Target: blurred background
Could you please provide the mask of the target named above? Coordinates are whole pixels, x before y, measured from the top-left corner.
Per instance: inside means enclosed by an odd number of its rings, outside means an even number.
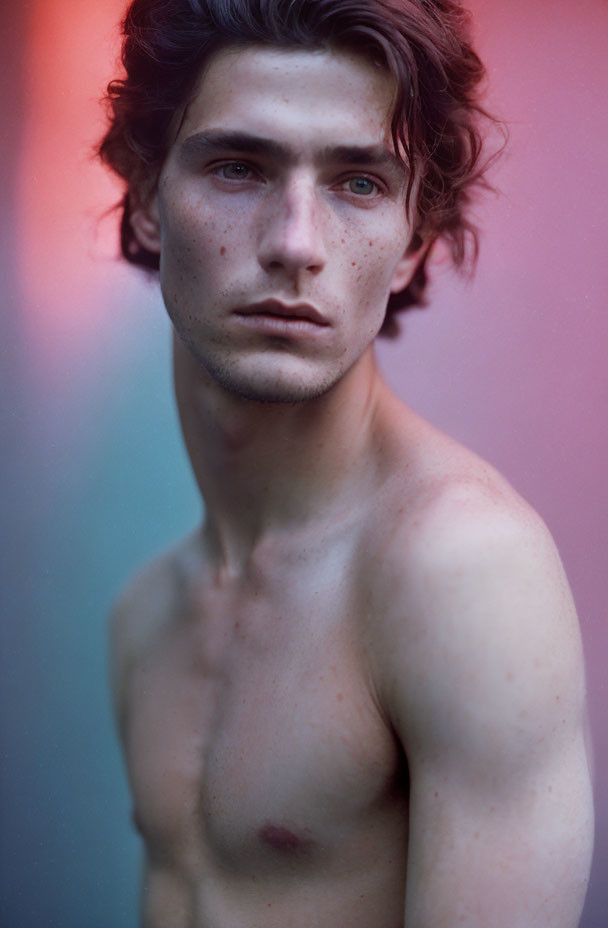
[[[0,70],[2,81],[0,264],[4,302],[0,363],[2,515],[0,661],[0,923],[6,928],[135,928],[139,851],[110,711],[106,675],[106,620],[111,601],[135,567],[192,528],[202,513],[179,435],[171,392],[168,324],[156,289],[116,260],[116,217],[104,215],[120,192],[90,154],[103,126],[102,89],[116,71],[123,0],[25,0],[0,6]],[[469,285],[441,264],[436,267],[431,308],[406,315],[400,340],[380,345],[379,356],[388,381],[418,411],[495,464],[544,517],[558,543],[575,596],[583,629],[595,750],[597,827],[595,860],[582,928],[608,927],[608,743],[606,673],[608,638],[605,616],[608,538],[607,485],[608,194],[607,189],[608,5],[605,0],[508,0],[471,0],[478,45],[489,69],[488,105],[509,121],[510,148],[491,174],[502,194],[485,198],[476,211],[485,230],[476,278]]]

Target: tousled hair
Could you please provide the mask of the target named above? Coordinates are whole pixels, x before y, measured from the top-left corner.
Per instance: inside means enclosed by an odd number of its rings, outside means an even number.
[[[409,211],[415,182],[419,178],[412,248],[427,245],[409,287],[390,297],[382,334],[392,335],[398,332],[394,312],[426,303],[427,259],[434,241],[445,240],[455,267],[463,267],[469,254],[473,264],[478,254],[478,232],[467,211],[475,186],[488,186],[484,174],[490,159],[482,160],[481,119],[499,125],[479,103],[480,86],[486,71],[471,44],[469,16],[458,0],[133,0],[124,16],[122,59],[125,75],[109,84],[107,91],[109,126],[98,148],[99,157],[125,181],[120,230],[122,256],[131,263],[155,271],[159,269],[159,257],[138,243],[130,222],[130,191],[157,179],[172,141],[171,128],[176,115],[188,105],[202,69],[210,56],[222,48],[261,45],[283,48],[348,50],[364,56],[392,74],[396,85],[391,127],[394,146],[409,174],[405,208]]]

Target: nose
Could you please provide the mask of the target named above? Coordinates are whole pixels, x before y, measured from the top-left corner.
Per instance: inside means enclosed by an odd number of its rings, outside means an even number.
[[[263,227],[259,250],[259,262],[267,273],[284,272],[291,280],[305,271],[317,275],[325,265],[327,256],[324,238],[323,218],[324,206],[320,203],[313,182],[304,178],[295,178],[276,191],[269,201],[269,207],[263,218]]]

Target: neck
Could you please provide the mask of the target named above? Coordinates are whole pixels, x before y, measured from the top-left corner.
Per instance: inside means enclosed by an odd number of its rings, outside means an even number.
[[[317,399],[296,404],[261,403],[234,396],[210,380],[187,348],[175,337],[174,342],[174,371],[177,402],[187,450],[205,503],[205,541],[215,562],[233,572],[239,572],[263,543],[286,532],[333,522],[354,508],[378,480],[379,442],[375,427],[376,413],[386,389],[377,371],[371,346],[336,386]]]

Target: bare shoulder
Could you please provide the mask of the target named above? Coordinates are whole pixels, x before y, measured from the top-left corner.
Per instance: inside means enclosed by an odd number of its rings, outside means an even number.
[[[453,924],[453,912],[466,912],[472,925],[577,925],[589,874],[593,836],[593,805],[589,751],[585,741],[585,682],[583,656],[576,612],[559,554],[544,521],[494,469],[454,443],[429,433],[427,446],[421,441],[420,465],[407,474],[384,518],[385,531],[377,546],[373,609],[366,643],[377,701],[406,753],[410,778],[410,822],[406,922],[413,925]]]
[[[428,466],[420,469],[414,493],[404,485],[404,506],[392,506],[393,516],[377,549],[373,647],[376,679],[390,714],[404,733],[461,707],[463,718],[482,702],[495,717],[510,713],[530,715],[530,706],[547,711],[547,720],[566,705],[578,720],[584,703],[584,670],[579,627],[572,595],[556,545],[544,521],[493,467],[448,438],[430,430],[427,451],[420,457]]]
[[[472,454],[460,452],[453,468],[446,473],[429,478],[409,518],[396,527],[396,545],[391,553],[394,557],[403,558],[402,565],[411,564],[414,577],[432,572],[438,582],[442,576],[457,575],[473,586],[482,582],[482,569],[494,563],[505,565],[526,564],[540,571],[538,579],[555,580],[564,594],[567,586],[558,552],[550,532],[542,517],[517,492],[498,471]]]
[[[417,577],[422,566],[437,570],[448,568],[460,558],[477,557],[476,545],[485,548],[488,543],[519,545],[523,541],[551,559],[556,558],[556,549],[547,526],[539,515],[495,468],[476,454],[420,419],[415,434],[417,445],[413,463],[396,473],[386,512],[383,516],[383,530],[380,545],[383,560],[388,567],[394,566],[401,574],[410,564]]]
[[[197,540],[194,535],[190,535],[146,564],[131,577],[117,597],[111,611],[109,625],[109,649],[111,684],[116,717],[121,730],[124,721],[126,685],[132,665],[155,643],[175,617],[179,609],[183,586],[183,579],[188,569],[189,561],[193,558]]]

